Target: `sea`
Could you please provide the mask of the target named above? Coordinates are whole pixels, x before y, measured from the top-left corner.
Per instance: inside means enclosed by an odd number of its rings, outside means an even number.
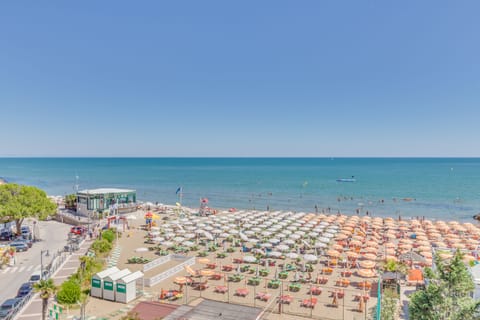
[[[220,210],[234,208],[241,210],[275,210],[318,213],[340,213],[350,215],[366,215],[397,218],[422,217],[438,220],[453,220],[474,222],[473,215],[480,213],[480,158],[0,158],[0,177],[10,182],[36,186],[46,191],[50,195],[67,195],[79,190],[109,187],[135,189],[138,201],[168,204],[180,203],[184,206],[198,209],[201,199],[207,198],[210,207]],[[337,179],[354,178],[355,182],[338,182]]]

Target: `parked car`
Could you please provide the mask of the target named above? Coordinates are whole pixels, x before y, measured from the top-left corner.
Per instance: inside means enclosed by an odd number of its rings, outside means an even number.
[[[11,240],[13,236],[13,232],[12,231],[7,229],[4,229],[0,231],[0,240]]]
[[[73,226],[72,228],[71,226],[70,233],[72,233],[78,235],[84,235],[86,232],[87,231],[85,227],[81,226]]]
[[[29,282],[22,284],[22,285],[19,289],[17,293],[17,298],[22,298],[28,295],[33,289],[33,284]]]
[[[29,282],[33,284],[39,282],[41,278],[41,272],[39,271],[34,271],[36,272],[32,273],[31,278],[30,276]]]
[[[30,228],[31,227],[26,226],[22,226],[21,229],[21,234],[24,239],[26,239],[31,240],[32,238],[32,234]]]
[[[14,239],[13,238],[13,242],[21,242],[25,243],[28,247],[29,248],[31,248],[33,244],[33,240],[29,240],[25,239],[22,237],[18,237]]]
[[[6,318],[20,303],[23,300],[20,298],[13,298],[6,300],[0,307],[0,319]]]
[[[10,243],[9,246],[15,248],[17,252],[27,251],[29,249],[28,245],[24,242],[20,241],[14,241]]]

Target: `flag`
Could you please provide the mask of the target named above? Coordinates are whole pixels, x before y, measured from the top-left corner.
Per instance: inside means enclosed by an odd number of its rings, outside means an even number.
[[[177,191],[176,189],[176,194],[183,192],[182,191],[182,187],[178,187]]]

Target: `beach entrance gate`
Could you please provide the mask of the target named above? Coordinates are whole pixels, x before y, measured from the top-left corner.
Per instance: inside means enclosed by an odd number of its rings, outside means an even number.
[[[103,282],[103,299],[114,301],[115,301],[115,293],[116,281],[132,273],[129,269],[124,269],[122,270],[117,272],[106,277],[105,278]]]
[[[115,301],[117,302],[128,303],[133,300],[137,298],[137,291],[143,291],[143,278],[144,274],[140,271],[135,272],[130,274],[116,281],[116,286]],[[136,290],[138,286],[139,290]]]
[[[111,267],[96,274],[92,276],[91,285],[91,295],[92,297],[103,298],[103,282],[106,277],[120,271],[117,267]]]

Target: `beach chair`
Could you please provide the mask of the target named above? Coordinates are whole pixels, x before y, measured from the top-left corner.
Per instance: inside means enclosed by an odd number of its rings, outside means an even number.
[[[235,295],[242,297],[246,297],[248,295],[249,291],[248,289],[244,288],[240,288],[236,290]]]
[[[289,304],[293,301],[293,297],[289,295],[283,295],[279,297],[279,301],[277,301],[281,304]]]
[[[221,293],[223,294],[227,292],[228,290],[229,289],[225,286],[216,286],[214,290],[214,292]]]
[[[314,297],[312,298],[302,300],[301,306],[309,308],[314,308],[317,302],[317,298]]]
[[[193,289],[202,291],[208,288],[209,287],[208,282],[208,280],[205,280],[207,281],[197,283],[194,285],[192,285]]]

